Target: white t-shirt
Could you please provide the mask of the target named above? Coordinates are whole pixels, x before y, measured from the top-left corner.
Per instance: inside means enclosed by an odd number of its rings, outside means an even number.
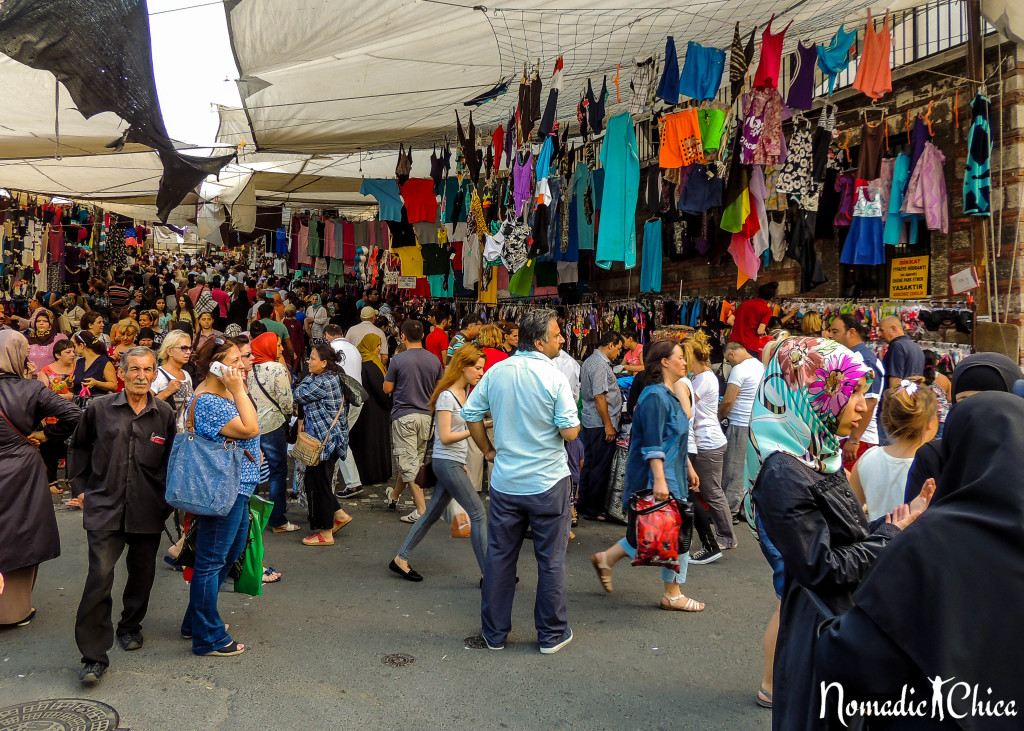
[[[555,367],[565,375],[572,391],[574,403],[579,401],[581,385],[581,366],[575,359],[564,350],[560,350],[558,356],[552,360]]]
[[[689,397],[691,416],[688,423],[688,454],[697,454],[696,438],[694,400],[695,402],[695,393],[693,383],[685,376],[679,379],[679,383],[685,384]]]
[[[451,420],[450,431],[454,433],[468,430],[468,426],[462,415],[462,406],[450,390],[446,390],[439,395],[435,408],[435,432],[433,450],[433,458],[445,459],[465,464],[468,453],[468,440],[462,440],[449,445],[444,445],[441,441],[439,428],[436,422],[436,413],[443,411],[451,412]]]
[[[712,371],[708,370],[695,376],[692,382],[695,391],[696,403],[694,410],[694,418],[698,451],[714,450],[727,445],[727,440],[721,428],[718,416],[718,412],[720,393],[718,379]]]
[[[362,357],[357,347],[353,345],[343,338],[338,337],[330,342],[332,348],[341,355],[341,366],[346,374],[352,377],[361,384]]]
[[[758,358],[750,357],[733,367],[728,380],[728,384],[738,386],[740,390],[728,416],[730,426],[748,427],[757,390],[764,375],[765,367]]]
[[[869,449],[860,457],[855,466],[867,503],[869,520],[873,521],[884,516],[904,503],[905,492],[908,474],[914,458],[898,458],[890,456],[882,447],[874,447]]]

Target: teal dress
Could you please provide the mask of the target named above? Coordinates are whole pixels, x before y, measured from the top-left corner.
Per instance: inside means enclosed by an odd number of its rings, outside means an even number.
[[[635,219],[640,179],[638,150],[632,118],[627,111],[609,119],[599,159],[605,171],[605,181],[601,204],[601,218],[596,247],[596,265],[604,269],[610,269],[614,261],[623,261],[627,270],[636,266],[636,223]]]
[[[586,199],[588,189],[591,185],[591,172],[586,164],[581,162],[575,168],[570,186],[573,198],[573,213],[579,251],[594,249],[594,218],[593,201],[591,201],[589,212]]]

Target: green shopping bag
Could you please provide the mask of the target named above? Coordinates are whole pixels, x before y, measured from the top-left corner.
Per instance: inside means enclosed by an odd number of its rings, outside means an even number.
[[[253,494],[249,502],[249,524],[247,544],[237,565],[241,567],[240,574],[234,584],[235,592],[258,596],[262,595],[263,560],[264,554],[262,535],[268,522],[273,507],[272,503]]]

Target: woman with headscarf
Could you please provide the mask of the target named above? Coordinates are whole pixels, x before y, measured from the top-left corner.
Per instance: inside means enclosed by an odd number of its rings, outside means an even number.
[[[6,585],[0,597],[0,627],[28,624],[35,614],[30,600],[39,564],[60,555],[59,534],[43,461],[38,450],[39,444],[52,440],[62,440],[71,434],[80,419],[81,411],[74,403],[61,397],[40,381],[30,379],[27,368],[29,347],[26,338],[15,330],[2,330],[0,334],[0,488],[0,570]],[[56,419],[56,423],[48,424],[46,419]]]
[[[385,369],[380,358],[381,340],[378,335],[371,333],[363,337],[357,347],[362,357],[362,385],[369,395],[351,434],[351,447],[363,484],[375,484],[385,482],[391,478],[391,398],[383,389]]]
[[[854,496],[843,468],[839,438],[848,435],[866,413],[864,394],[873,371],[857,355],[834,341],[817,338],[788,338],[776,347],[757,392],[751,416],[747,471],[762,548],[773,567],[776,592],[781,599],[780,621],[774,657],[773,689],[763,694],[773,708],[773,730],[804,730],[826,726],[818,717],[818,686],[807,658],[812,657],[816,628],[826,616],[849,609],[853,591],[890,540],[928,505],[925,498],[911,509],[905,506],[869,525],[862,508]]]
[[[272,319],[278,322],[283,322],[285,315],[285,304],[280,293],[275,293],[273,296],[273,312]]]
[[[304,321],[304,327],[307,334],[309,336],[311,345],[316,345],[325,342],[323,329],[329,320],[329,315],[328,311],[321,303],[321,297],[319,293],[313,293],[309,298],[310,303],[306,310],[306,317]]]
[[[1024,467],[1019,456],[1024,453],[1024,403],[1015,394],[980,393],[949,413],[941,445],[944,464],[930,507],[914,525],[893,540],[854,594],[855,607],[821,626],[813,663],[820,681],[841,683],[846,701],[898,701],[903,694],[916,705],[925,701],[924,720],[872,718],[870,728],[940,728],[1020,728],[1020,719],[1005,717],[1005,702],[1016,698],[1024,668],[1021,641],[1013,639],[1024,597],[1021,567],[1024,563]],[[982,718],[971,713],[971,689],[977,689],[974,699],[982,706],[1003,702],[1004,716]],[[945,723],[935,713],[934,700],[941,702]],[[954,721],[953,712],[965,716]],[[905,688],[917,690],[912,697]]]
[[[1024,378],[1021,367],[1007,356],[992,352],[982,352],[964,358],[955,368],[951,382],[951,406],[947,416],[947,421],[959,402],[982,392],[1012,392],[1015,382]],[[909,502],[920,493],[925,482],[930,478],[936,479],[942,474],[944,462],[941,438],[933,440],[919,448],[908,474],[905,501]]]
[[[293,411],[293,396],[290,371],[280,360],[283,352],[282,342],[275,333],[266,332],[253,339],[251,345],[253,365],[248,377],[249,392],[256,406],[261,432],[261,448],[269,470],[269,495],[274,507],[267,524],[274,533],[290,532],[300,529],[286,518],[287,444],[287,434]]]

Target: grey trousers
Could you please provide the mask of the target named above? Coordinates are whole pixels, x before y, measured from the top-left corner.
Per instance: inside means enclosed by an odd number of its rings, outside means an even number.
[[[710,508],[709,512],[720,544],[724,546],[734,546],[736,542],[731,519],[729,504],[722,486],[723,461],[728,446],[724,445],[716,449],[708,450],[699,450],[696,456],[691,455],[691,461],[700,481],[699,493]]]
[[[725,430],[728,443],[724,457],[722,473],[722,484],[729,506],[730,513],[734,514],[739,510],[746,492],[745,477],[745,468],[747,449],[749,438],[749,427],[731,425]]]

